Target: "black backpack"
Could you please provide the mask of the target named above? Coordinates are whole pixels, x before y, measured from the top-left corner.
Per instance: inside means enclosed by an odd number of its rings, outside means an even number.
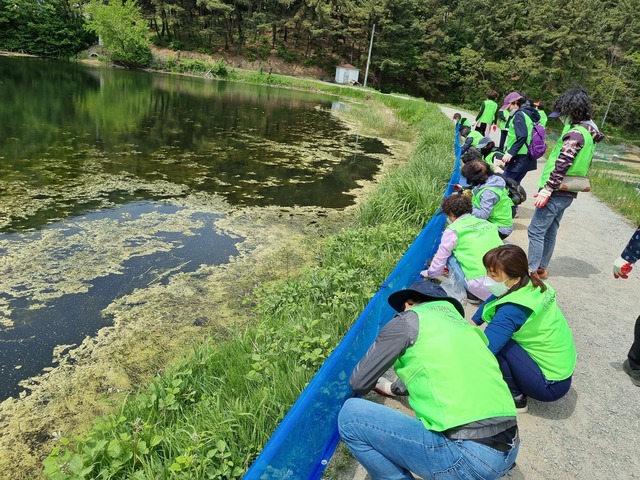
[[[494,174],[499,176],[505,180],[507,192],[509,197],[516,206],[526,201],[527,195],[525,189],[519,184],[514,180],[501,174]]]

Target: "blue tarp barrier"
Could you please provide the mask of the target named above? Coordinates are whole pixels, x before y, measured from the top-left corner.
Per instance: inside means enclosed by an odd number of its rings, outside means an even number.
[[[344,402],[353,395],[348,382],[352,370],[368,349],[381,329],[396,313],[386,302],[390,294],[408,286],[417,280],[426,260],[435,254],[446,222],[444,214],[435,214],[414,241],[382,286],[350,329],[300,395],[243,478],[247,480],[285,479],[290,480],[314,480],[320,478],[340,439],[337,429],[337,416]],[[459,181],[460,148],[456,137],[454,147],[456,162],[444,196],[450,195],[453,191],[453,185]]]

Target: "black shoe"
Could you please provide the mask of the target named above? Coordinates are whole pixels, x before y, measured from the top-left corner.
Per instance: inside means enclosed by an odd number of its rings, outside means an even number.
[[[514,397],[514,401],[517,413],[522,414],[527,413],[528,410],[527,397],[526,395],[522,395],[520,399],[518,399]]]
[[[640,386],[640,370],[634,369],[631,368],[628,358],[623,363],[623,369],[630,377],[633,384],[637,386]]]
[[[467,302],[470,304],[474,305],[478,305],[482,303],[483,301],[479,298],[470,292],[467,291]]]

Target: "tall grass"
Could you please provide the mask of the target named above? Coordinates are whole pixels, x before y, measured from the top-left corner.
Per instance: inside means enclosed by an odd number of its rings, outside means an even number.
[[[53,479],[88,478],[102,479],[119,478],[239,479],[255,458],[291,405],[391,271],[428,217],[437,207],[452,166],[451,125],[435,108],[422,102],[394,99],[390,103],[411,102],[398,114],[419,124],[420,137],[415,154],[408,164],[393,171],[363,207],[357,225],[326,240],[318,246],[315,264],[302,269],[296,278],[271,282],[260,287],[246,308],[252,308],[256,318],[251,324],[236,332],[232,339],[221,343],[211,340],[197,347],[192,354],[128,398],[118,412],[98,420],[88,433],[71,438],[62,438],[44,462],[46,476]]]
[[[640,224],[640,177],[634,177],[624,178],[615,175],[598,166],[592,169],[590,176],[594,194],[606,204],[613,209],[631,221],[635,224]]]
[[[438,208],[453,165],[452,125],[440,112],[435,105],[429,105],[424,113],[419,140],[412,159],[402,170],[401,174],[387,176],[365,204],[360,208],[360,221],[365,225],[396,222],[415,228],[423,227]]]

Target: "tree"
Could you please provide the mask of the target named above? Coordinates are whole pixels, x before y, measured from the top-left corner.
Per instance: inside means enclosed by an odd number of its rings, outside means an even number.
[[[150,64],[152,57],[150,46],[147,36],[149,30],[143,19],[141,11],[138,7],[136,0],[125,0],[122,4],[118,0],[105,6],[100,0],[93,0],[85,6],[89,17],[86,23],[86,28],[101,37],[106,51],[112,61],[130,67],[144,67]]]

